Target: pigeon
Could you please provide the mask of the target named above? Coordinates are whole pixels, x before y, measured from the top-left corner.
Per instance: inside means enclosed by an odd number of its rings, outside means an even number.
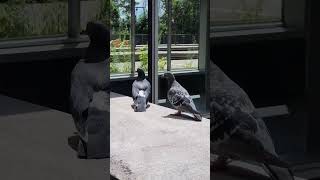
[[[148,103],[149,97],[151,90],[151,86],[149,82],[145,77],[145,74],[143,70],[139,68],[137,70],[138,75],[137,79],[133,82],[132,87],[132,96],[134,103],[133,105],[132,103],[132,108],[133,108],[135,112],[144,112],[150,106]]]
[[[77,132],[80,138],[78,145],[78,157],[92,159],[102,158],[107,158],[109,155],[109,137],[109,121],[110,113],[109,109],[110,105],[110,90],[109,61],[110,53],[109,49],[110,35],[109,30],[102,24],[95,22],[89,22],[86,28],[86,32],[90,39],[90,43],[86,51],[84,58],[80,60],[75,66],[71,74],[70,106],[71,112]]]
[[[168,72],[161,76],[167,80],[169,89],[167,93],[167,98],[171,105],[178,111],[175,115],[181,115],[182,112],[185,112],[193,114],[196,121],[200,121],[202,120],[202,116],[201,115],[197,110],[195,105],[192,99],[187,90],[178,83],[175,79],[174,74]]]
[[[211,62],[210,67],[210,118],[211,122],[210,126],[211,156],[219,156],[212,160],[213,170],[223,169],[233,160],[240,160],[259,163],[273,180],[294,180],[292,171],[287,163],[280,159],[275,150],[274,145],[267,127],[262,119],[255,112],[255,108],[245,91],[234,82],[217,66]]]

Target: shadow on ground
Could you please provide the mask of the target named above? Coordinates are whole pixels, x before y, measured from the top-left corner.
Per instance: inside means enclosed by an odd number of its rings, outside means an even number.
[[[80,140],[80,136],[78,135],[76,134],[78,133],[74,133],[74,135],[69,137],[68,138],[68,144],[73,150],[77,152],[78,150],[78,144]]]
[[[170,114],[166,116],[163,116],[163,118],[170,118],[180,120],[185,120],[194,121],[198,121],[194,119],[195,118],[189,115],[183,114],[180,115]]]

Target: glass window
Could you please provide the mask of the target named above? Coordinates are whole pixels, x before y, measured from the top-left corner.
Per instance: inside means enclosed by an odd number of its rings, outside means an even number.
[[[133,51],[131,45],[131,38],[130,34],[132,29],[131,24],[131,0],[111,0],[111,26],[112,30],[111,39],[111,53],[110,70],[111,74],[121,74],[125,73],[127,74],[131,72],[132,65],[131,60]]]
[[[159,26],[158,67],[159,71],[174,70],[198,69],[199,43],[199,32],[200,0],[159,0]],[[111,8],[112,38],[111,43],[111,74],[126,74],[131,73],[139,67],[147,71],[148,59],[148,0],[135,0],[134,8],[132,8],[131,0],[111,0]],[[134,18],[134,24],[132,24],[131,18]]]
[[[15,38],[15,39],[44,36],[59,35],[66,35],[68,28],[68,4],[67,0],[2,0],[0,3],[0,40],[5,40]]]
[[[81,18],[80,16],[81,22],[80,20],[81,31],[85,30],[86,28],[87,23],[91,21],[98,21],[103,23],[109,27],[110,25],[110,20],[109,22],[110,16],[110,0],[82,0],[80,6],[81,4],[80,8]]]
[[[159,70],[170,70],[193,69],[198,69],[198,59],[199,51],[198,53],[199,43],[199,33],[200,11],[200,0],[160,0],[160,7],[159,14],[160,18],[159,25],[159,53],[158,51],[159,59]]]
[[[204,71],[196,72],[190,72],[189,70],[199,70],[199,45],[200,41],[199,37],[200,23],[200,4],[202,0],[160,0],[159,11],[159,34],[158,57],[158,63],[159,75],[163,71],[171,71],[174,75],[176,79],[189,93],[194,102],[197,110],[204,116],[208,111],[206,107],[205,77],[206,75]],[[171,108],[173,108],[167,99],[167,92],[169,89],[166,79],[160,78],[158,86],[159,86],[158,96],[159,104]],[[206,13],[204,17],[208,17]],[[205,62],[205,59],[201,60]],[[168,63],[170,63],[168,67]],[[183,71],[183,73],[179,72]]]
[[[282,20],[282,0],[217,0],[211,1],[210,8],[210,13],[211,25],[227,25],[244,24],[263,23],[278,22]]]

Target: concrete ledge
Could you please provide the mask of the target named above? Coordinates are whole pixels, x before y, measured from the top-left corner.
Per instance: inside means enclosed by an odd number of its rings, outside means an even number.
[[[267,180],[271,179],[269,177],[262,167],[244,162],[240,161],[234,161],[233,160],[226,171],[223,171],[211,172],[211,177],[213,177],[213,179],[226,180]],[[294,177],[295,180],[308,180],[303,178],[298,177]]]
[[[198,180],[210,179],[210,123],[208,119],[203,119],[202,122],[196,122],[187,117],[181,118],[173,117],[168,115],[175,113],[175,110],[153,104],[143,113],[135,113],[131,108],[132,98],[113,93],[111,93],[111,120],[110,139],[111,137],[110,151],[111,155],[110,160],[110,171],[112,175],[121,180],[132,179],[187,179]]]

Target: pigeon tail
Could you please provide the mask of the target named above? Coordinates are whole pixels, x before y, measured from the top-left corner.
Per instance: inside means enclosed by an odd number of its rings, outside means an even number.
[[[201,121],[202,120],[202,116],[199,114],[193,114],[195,118],[197,121]]]

